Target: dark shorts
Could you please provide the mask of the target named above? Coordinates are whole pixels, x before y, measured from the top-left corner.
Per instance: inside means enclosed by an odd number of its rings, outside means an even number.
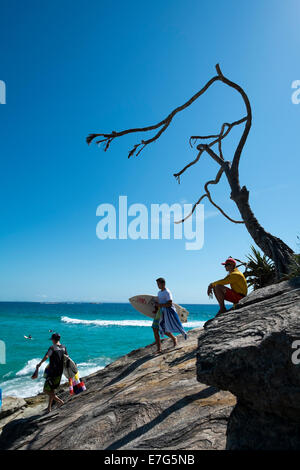
[[[233,303],[233,304],[237,304],[244,296],[243,294],[240,294],[229,288],[225,287],[226,289],[225,296],[225,300],[226,300]]]
[[[59,387],[61,380],[61,374],[60,376],[54,377],[47,377],[44,386],[44,392],[50,392],[54,390]]]

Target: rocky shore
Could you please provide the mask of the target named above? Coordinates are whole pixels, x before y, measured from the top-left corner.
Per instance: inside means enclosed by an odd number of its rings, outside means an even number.
[[[172,349],[170,340],[163,341],[163,355],[154,356],[154,345],[133,351],[94,374],[86,378],[87,391],[71,398],[63,387],[59,393],[66,402],[62,408],[55,409],[48,415],[44,415],[45,400],[42,395],[15,403],[11,399],[11,412],[4,406],[0,418],[0,449],[7,449],[196,449],[300,449],[300,364],[292,363],[293,342],[300,339],[300,277],[255,291],[240,302],[237,308],[219,315],[205,324],[204,329],[190,330],[187,342],[180,338],[176,349]]]
[[[197,382],[196,373],[196,353],[199,334],[203,334],[203,328],[190,331],[187,341],[180,337],[178,348],[172,349],[170,340],[163,341],[163,355],[154,356],[155,346],[150,346],[136,350],[114,362],[98,372],[86,378],[87,391],[75,397],[70,397],[66,389],[62,388],[59,393],[66,402],[62,408],[54,410],[46,416],[41,410],[41,395],[32,399],[30,403],[24,404],[19,416],[13,416],[13,420],[6,424],[0,437],[0,449],[223,449],[226,444],[226,435],[227,421],[235,402],[235,397],[230,393]]]
[[[300,450],[300,364],[293,363],[292,356],[295,351],[295,342],[300,340],[300,277],[255,291],[240,302],[237,309],[220,315],[205,325],[205,332],[199,339],[197,358],[197,377],[200,382],[229,391],[237,397],[237,404],[230,416],[228,424],[226,449],[261,450]]]

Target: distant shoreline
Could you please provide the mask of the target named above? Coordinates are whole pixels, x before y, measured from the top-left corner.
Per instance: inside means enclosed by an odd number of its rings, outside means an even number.
[[[46,305],[69,304],[84,304],[88,305],[95,304],[93,305],[110,304],[118,304],[122,305],[123,304],[130,305],[130,302],[106,301],[99,302],[81,301],[27,301],[23,301],[5,300],[7,301],[1,300],[0,304],[11,303],[30,303]],[[180,305],[199,305],[204,306],[219,305],[215,302],[207,303],[193,303],[179,302]]]

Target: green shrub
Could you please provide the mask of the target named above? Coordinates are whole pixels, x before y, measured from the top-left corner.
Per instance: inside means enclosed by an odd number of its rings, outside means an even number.
[[[288,277],[289,279],[300,276],[300,254],[294,254],[293,256],[292,263],[291,261]]]
[[[261,254],[260,251],[253,246],[251,246],[252,253],[246,256],[247,261],[246,266],[246,270],[244,274],[247,279],[248,286],[253,288],[255,290],[269,285],[276,282],[276,275],[275,266],[272,260],[268,258],[265,254]]]
[[[300,276],[300,254],[297,254],[295,253],[291,262],[289,272],[287,278],[289,279]],[[297,235],[298,242],[298,246],[300,246],[300,237],[298,236]]]

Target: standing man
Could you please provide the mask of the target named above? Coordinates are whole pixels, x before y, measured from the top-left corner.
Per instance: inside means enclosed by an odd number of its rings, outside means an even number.
[[[43,391],[49,396],[49,401],[48,405],[47,412],[51,412],[53,401],[56,401],[60,406],[65,403],[55,394],[55,390],[59,387],[63,371],[64,363],[64,356],[67,352],[66,347],[60,343],[60,335],[57,333],[53,333],[50,339],[52,343],[44,357],[36,367],[34,374],[32,375],[32,379],[36,379],[38,376],[39,369],[43,362],[44,362],[49,358],[50,363],[45,370],[45,376],[46,378]]]
[[[181,322],[175,309],[173,305],[172,299],[172,295],[170,291],[166,286],[166,282],[164,278],[158,278],[156,281],[159,289],[158,296],[158,301],[156,306],[157,312],[152,325],[153,330],[158,354],[162,352],[161,345],[160,334],[161,336],[165,335],[171,338],[175,348],[177,344],[177,338],[171,333],[181,333],[186,339],[187,335],[182,326]]]
[[[222,313],[226,312],[224,301],[226,300],[233,303],[233,304],[237,304],[241,299],[247,295],[247,282],[243,274],[236,267],[236,261],[230,257],[223,264],[225,269],[229,274],[223,279],[210,283],[207,291],[208,295],[214,294],[219,304],[220,308],[218,313]],[[231,288],[225,287],[226,284],[230,284]]]

